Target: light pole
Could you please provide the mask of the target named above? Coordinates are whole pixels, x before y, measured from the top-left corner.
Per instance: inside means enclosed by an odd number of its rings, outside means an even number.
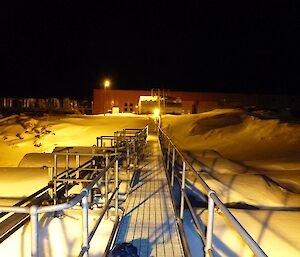
[[[109,80],[105,80],[104,83],[104,99],[103,103],[104,107],[103,105],[104,111],[104,115],[105,117],[106,109],[106,100],[107,102],[106,95],[106,88],[109,88],[110,84],[110,81]]]

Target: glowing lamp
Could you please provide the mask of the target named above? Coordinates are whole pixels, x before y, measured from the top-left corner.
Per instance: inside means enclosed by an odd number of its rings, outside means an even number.
[[[157,118],[159,116],[160,112],[160,110],[158,108],[154,110],[154,114]]]
[[[104,85],[105,88],[108,88],[110,85],[110,81],[109,80],[105,80]]]

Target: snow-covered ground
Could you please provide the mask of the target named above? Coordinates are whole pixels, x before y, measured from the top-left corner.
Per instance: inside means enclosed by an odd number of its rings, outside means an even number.
[[[13,118],[8,120],[0,121],[0,203],[14,203],[18,198],[30,195],[47,184],[48,180],[48,172],[46,167],[53,167],[53,158],[51,154],[55,147],[76,146],[91,146],[96,144],[96,137],[103,135],[113,135],[115,131],[121,130],[125,128],[143,128],[149,121],[147,116],[128,115],[101,115],[87,116],[83,115],[77,116],[73,115],[65,116],[53,116],[31,117],[23,115],[21,116],[13,116]]]
[[[47,115],[40,117],[30,117],[25,115],[19,116],[15,116],[11,119],[0,120],[0,150],[1,154],[0,163],[0,167],[17,167],[24,155],[28,153],[51,153],[56,146],[91,146],[96,144],[96,137],[103,135],[113,135],[114,131],[122,130],[124,128],[128,128],[133,127],[137,128],[144,127],[148,121],[148,117],[144,116],[130,115],[131,114],[123,115],[98,115],[88,116],[82,115],[78,116],[74,115],[64,116],[51,116]]]
[[[300,123],[283,121],[274,118],[266,119],[261,112],[260,118],[250,115],[243,111],[231,109],[223,109],[195,115],[170,116],[164,116],[162,122],[163,128],[185,155],[195,169],[203,174],[203,178],[212,189],[216,191],[223,202],[233,207],[241,206],[247,209],[231,209],[232,212],[253,237],[262,247],[268,256],[300,256],[300,240],[298,236],[300,227]],[[220,256],[252,256],[251,252],[232,229],[219,212],[216,216],[214,246]],[[200,185],[196,182],[190,173],[190,186],[194,192],[201,189]],[[205,222],[207,213],[198,209],[199,217]]]
[[[251,205],[252,209],[243,209],[231,208],[232,212],[269,256],[300,256],[300,240],[298,236],[300,229],[300,212],[291,209],[300,208],[300,124],[293,122],[283,122],[278,119],[263,119],[263,113],[258,117],[252,116],[240,110],[217,110],[201,114],[176,116],[168,115],[164,116],[162,124],[164,129],[183,152],[196,170],[203,173],[203,177],[212,189],[217,192],[222,201],[234,207]],[[56,146],[90,146],[96,143],[95,137],[102,135],[112,135],[114,131],[130,127],[143,127],[149,122],[148,117],[135,115],[80,116],[53,116],[33,117],[25,116],[15,116],[10,120],[0,120],[0,197],[6,204],[12,198],[22,197],[31,193],[44,185],[47,180],[47,170],[41,166],[51,166],[51,153]],[[253,256],[249,250],[228,224],[221,212],[216,212],[216,222],[214,232],[214,246],[220,256]],[[197,239],[192,230],[188,230],[190,241],[195,243],[193,255],[198,257]],[[200,218],[206,222],[206,213],[200,208],[196,210]],[[200,187],[191,179],[189,186],[196,192]],[[45,160],[45,164],[41,163],[40,159]],[[14,188],[19,188],[18,192]]]
[[[53,218],[50,214],[46,214],[40,215],[39,224],[39,235],[38,239],[40,256],[47,257],[71,257],[79,255],[81,248],[82,221],[81,216],[81,211],[79,208],[76,210],[67,210],[64,212],[65,216]],[[0,245],[0,256],[23,257],[28,257],[32,256],[30,247],[31,243],[31,239],[30,235],[31,231],[30,224],[27,223],[2,243]],[[92,257],[100,256],[104,252],[114,224],[113,220],[107,219],[103,219],[99,225],[101,229],[97,229],[96,233],[91,241],[90,246],[89,256]],[[89,216],[89,231],[91,232],[97,221],[99,216],[99,211],[90,211]]]
[[[0,120],[0,205],[11,205],[48,184],[48,167],[53,166],[53,157],[51,153],[56,147],[75,146],[89,146],[96,145],[96,137],[103,135],[113,136],[114,132],[126,128],[144,128],[149,122],[148,116],[127,115],[117,115],[77,116],[73,115],[67,116],[54,116],[32,117],[22,115]],[[61,218],[48,215],[40,215],[39,244],[41,256],[57,257],[66,256],[77,256],[81,248],[81,212],[73,214],[73,210],[67,210]],[[0,256],[31,256],[30,249],[30,227],[26,224],[0,245]],[[103,219],[92,241],[89,256],[100,256],[104,251],[114,223],[109,219]],[[98,216],[90,215],[89,222],[90,231],[97,220]],[[124,192],[122,185],[120,191]]]

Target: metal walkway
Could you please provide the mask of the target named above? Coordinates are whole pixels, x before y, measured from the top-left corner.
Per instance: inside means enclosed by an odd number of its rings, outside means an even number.
[[[141,169],[136,176],[134,185],[129,196],[125,211],[116,239],[115,243],[132,242],[138,249],[138,255],[141,257],[160,256],[158,257],[169,256],[184,256],[182,245],[176,222],[166,176],[164,169],[162,157],[157,138],[156,136],[151,135],[151,140],[148,141],[147,151],[148,155],[141,164]]]

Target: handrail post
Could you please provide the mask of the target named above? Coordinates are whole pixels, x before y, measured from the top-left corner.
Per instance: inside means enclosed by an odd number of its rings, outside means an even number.
[[[67,148],[66,157],[66,162],[65,166],[66,170],[69,170],[69,148]]]
[[[58,166],[57,156],[58,155],[54,154],[54,178],[55,180],[53,182],[53,200],[55,205],[57,202],[57,180],[56,182],[57,176],[57,168],[58,170],[57,164]]]
[[[149,133],[149,125],[147,125],[146,128],[146,141]]]
[[[130,166],[130,153],[129,144],[127,144],[126,154],[127,164],[127,171],[129,174]]]
[[[39,249],[38,238],[38,207],[34,205],[30,207],[30,211],[31,229],[31,256],[33,257],[37,257],[39,256],[39,252],[38,247]]]
[[[212,190],[211,189],[208,193],[208,219],[206,235],[205,254],[206,257],[210,257],[209,252],[212,251],[212,238],[213,234],[214,216],[214,202],[211,196],[211,194],[215,194],[216,193]]]
[[[117,189],[115,194],[115,214],[116,218],[115,221],[117,221],[119,217],[118,216],[118,200],[119,196],[118,198],[119,190],[116,188],[118,188],[118,183],[119,185],[118,179],[119,181],[118,166],[118,159],[116,159],[115,166],[115,188]]]
[[[180,219],[183,220],[184,216],[184,202],[185,186],[185,182],[186,164],[184,160],[182,164],[183,165],[182,170],[182,176],[181,191],[181,195],[180,212]]]
[[[108,184],[109,170],[111,169],[108,169],[105,174],[105,204],[109,203],[108,202]],[[107,153],[105,156],[105,166],[107,167],[109,164],[109,159]],[[106,213],[106,218],[108,218],[109,214],[108,210]]]
[[[128,182],[127,183],[126,192],[129,193],[128,191],[129,187],[130,175],[130,150],[129,145],[127,142],[126,153],[126,161],[127,167],[126,169]]]
[[[167,172],[169,172],[169,168],[170,164],[169,166],[170,162],[170,153],[171,143],[169,139],[168,149],[167,154],[167,159],[166,157],[167,161]]]
[[[75,159],[76,157],[76,169],[77,167],[76,175],[76,179],[79,178],[79,173],[80,159],[80,155],[78,154],[77,153]]]
[[[48,167],[48,174],[49,182],[50,182],[52,181],[53,183],[53,172],[54,168],[52,167]],[[49,195],[52,200],[53,198],[53,188],[50,186],[48,190]]]
[[[86,250],[83,256],[86,257],[88,257],[89,242],[88,241],[88,196],[89,192],[87,189],[83,189],[86,193],[82,199],[82,247],[86,249]]]
[[[172,167],[171,180],[171,184],[172,188],[174,186],[174,182],[175,168],[175,160],[176,150],[174,145],[173,147],[172,162]]]

